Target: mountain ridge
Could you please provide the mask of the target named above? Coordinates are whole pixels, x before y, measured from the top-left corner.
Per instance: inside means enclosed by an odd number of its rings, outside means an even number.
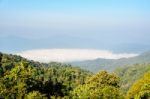
[[[100,70],[105,70],[112,71],[116,69],[116,68],[123,67],[125,65],[141,64],[146,63],[150,63],[150,51],[147,51],[137,56],[129,58],[113,59],[108,59],[98,58],[94,60],[89,60],[81,61],[73,62],[69,63],[72,64],[74,66],[78,66],[84,69],[90,70],[90,71],[94,72],[98,72]]]

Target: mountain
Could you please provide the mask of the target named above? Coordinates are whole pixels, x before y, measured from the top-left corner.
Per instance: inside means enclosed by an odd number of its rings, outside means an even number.
[[[140,64],[146,63],[150,63],[150,51],[148,51],[146,52],[141,54],[135,57],[129,58],[113,59],[104,59],[100,58],[93,60],[80,61],[69,63],[75,66],[78,66],[84,69],[86,69],[93,72],[98,72],[100,70],[105,70],[112,71],[119,67],[121,67],[125,65]]]
[[[89,43],[85,42],[87,41],[91,41],[90,43],[90,47],[92,48],[96,48],[97,45],[94,43],[97,42],[93,40],[88,38],[79,37],[67,35],[50,35],[50,36],[43,38],[31,38],[16,36],[9,36],[1,37],[0,35],[0,42],[1,48],[0,46],[0,51],[8,53],[6,52],[18,52],[31,49],[42,49],[59,48],[87,48],[89,47]],[[82,46],[83,44],[84,46],[84,47]]]

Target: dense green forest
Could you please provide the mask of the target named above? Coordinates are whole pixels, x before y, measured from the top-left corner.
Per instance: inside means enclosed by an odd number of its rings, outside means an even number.
[[[130,65],[119,68],[114,71],[114,73],[110,73],[106,71],[101,71],[95,74],[91,72],[81,69],[78,67],[72,66],[68,64],[53,62],[47,64],[45,63],[33,62],[35,61],[28,60],[19,56],[0,53],[0,98],[5,99],[149,99],[150,97],[150,64],[140,64]]]

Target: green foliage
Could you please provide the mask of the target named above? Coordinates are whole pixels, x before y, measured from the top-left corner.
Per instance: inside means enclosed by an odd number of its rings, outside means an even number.
[[[2,65],[2,58],[3,54],[1,52],[0,54],[0,78],[3,74],[3,70]]]
[[[70,66],[72,65],[59,63],[54,62],[46,64],[47,63],[41,63],[28,60],[19,56],[11,55],[4,54],[0,53],[0,98],[11,99],[124,99],[124,96],[120,90],[120,83],[121,85],[121,89],[124,90],[128,90],[129,87],[135,82],[135,83],[130,89],[128,92],[127,97],[130,99],[130,98],[141,99],[147,99],[147,97],[150,97],[150,83],[149,81],[150,73],[144,74],[147,72],[150,70],[150,64],[136,64],[132,66],[127,66],[123,68],[117,69],[116,72],[121,78],[117,77],[114,73],[109,74],[108,72],[104,71],[98,73],[94,75],[91,72],[75,67]],[[141,79],[140,78],[145,74],[146,75]],[[135,80],[139,80],[136,83]]]
[[[87,80],[87,82],[83,85],[81,85],[74,89],[71,93],[71,97],[74,99],[123,99],[123,95],[121,93],[119,89],[119,78],[113,74],[109,74],[105,71],[101,71],[103,72],[99,72],[98,74],[94,75]]]
[[[23,98],[27,99],[31,99],[35,97],[40,97],[37,99],[44,98],[49,98],[47,99],[54,98],[66,98],[69,96],[69,92],[79,85],[85,83],[85,79],[92,74],[88,71],[82,70],[79,68],[72,67],[69,65],[58,63],[53,62],[53,63],[46,64],[30,61],[27,60],[18,56],[9,55],[5,54],[2,54],[1,60],[2,66],[1,65],[2,70],[4,70],[1,76],[0,81],[0,98],[16,99],[23,99]]]
[[[48,99],[45,97],[46,96],[37,91],[35,91],[28,93],[25,97],[25,99]]]
[[[101,86],[104,85],[109,85],[117,87],[119,87],[118,83],[119,85],[119,76],[118,78],[115,74],[111,73],[113,74],[109,74],[105,71],[104,71],[97,73],[97,74],[92,76],[92,77],[89,78],[89,81],[88,79],[86,83],[96,83]]]
[[[28,65],[26,64],[28,63],[22,63],[22,62],[16,66],[11,71],[7,72],[7,75],[4,75],[3,78],[0,79],[0,88],[3,88],[0,91],[1,96],[3,97],[12,98],[16,98],[14,97],[20,98],[24,97],[25,94],[27,94],[27,89],[29,86],[28,87],[27,82],[29,82],[32,78],[34,75],[34,69],[32,69],[32,67]],[[27,65],[29,67],[24,67]]]
[[[144,77],[139,80],[137,80],[129,90],[127,94],[127,98],[129,99],[133,98],[138,99],[146,99],[150,98],[150,72],[149,72],[145,74]]]
[[[122,68],[120,68],[116,69],[115,73],[119,76],[121,80],[120,85],[121,83],[121,88],[124,92],[125,93],[126,93],[135,81],[141,78],[144,74],[150,70],[150,64],[135,64],[133,65],[125,66]]]

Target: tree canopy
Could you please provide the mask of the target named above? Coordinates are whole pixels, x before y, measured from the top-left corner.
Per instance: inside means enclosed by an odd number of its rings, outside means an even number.
[[[129,90],[127,94],[127,98],[129,99],[133,98],[138,99],[149,99],[150,97],[150,71],[144,75],[141,79],[136,81]]]
[[[72,67],[71,65],[67,64],[59,63],[55,62],[47,63],[41,63],[28,60],[19,56],[0,53],[0,98],[5,99],[126,99],[124,98],[131,99],[149,99],[150,97],[150,69],[149,64],[136,64],[132,66],[128,66],[123,68],[117,69],[116,74],[114,73],[109,73],[106,71],[101,71],[96,74],[94,74],[88,71],[81,69],[77,67]],[[123,92],[124,90],[123,86],[127,84],[128,86],[126,87],[127,95]]]
[[[84,85],[81,85],[76,88],[72,91],[72,95],[73,99],[121,99],[123,98],[123,94],[122,96],[120,89],[119,91],[119,79],[116,75],[107,73],[106,71],[101,71],[103,72],[100,72],[95,75],[94,75],[88,79]]]

